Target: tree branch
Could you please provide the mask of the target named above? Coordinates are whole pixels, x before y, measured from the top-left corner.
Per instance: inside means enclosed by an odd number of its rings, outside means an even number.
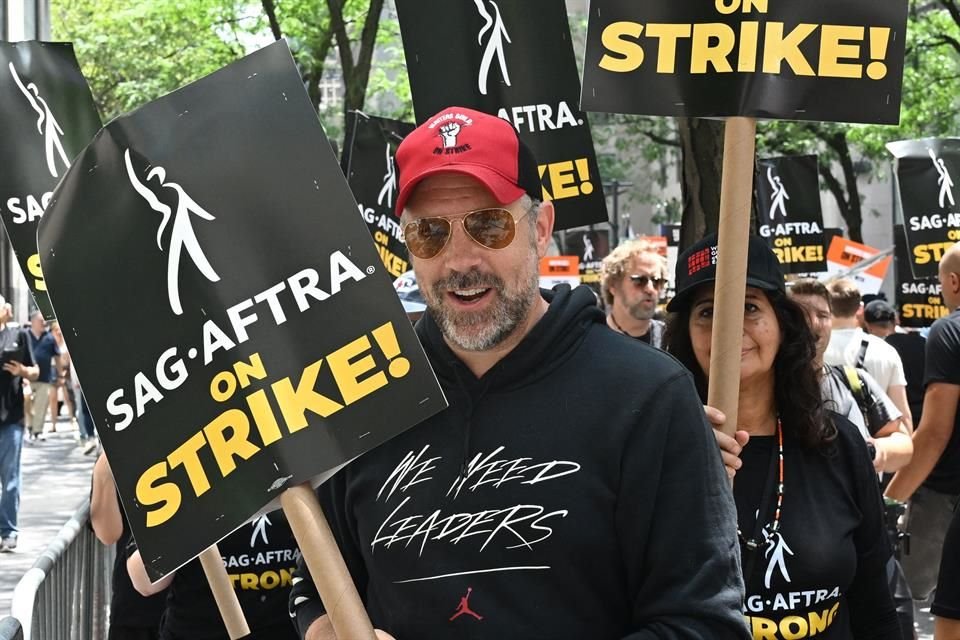
[[[274,0],[261,0],[262,5],[269,22],[271,30],[275,40],[279,40],[283,37],[278,20],[277,19]]]
[[[346,81],[352,76],[354,67],[354,58],[343,17],[342,0],[327,0],[327,4],[330,15],[330,29],[336,39],[343,74]]]
[[[905,57],[917,50],[931,49],[946,45],[948,45],[954,49],[960,55],[960,41],[953,37],[942,33],[939,38],[918,43],[905,52]]]
[[[956,24],[960,28],[960,8],[954,0],[938,0],[940,5],[949,13]]]
[[[681,143],[679,139],[674,139],[663,137],[651,131],[643,130],[638,130],[637,132],[646,137],[654,143],[677,148],[681,148]]]

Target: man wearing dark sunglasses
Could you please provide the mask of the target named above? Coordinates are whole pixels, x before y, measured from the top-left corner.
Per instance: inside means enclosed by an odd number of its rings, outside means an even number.
[[[450,407],[357,459],[318,490],[324,509],[374,626],[398,640],[486,638],[616,639],[676,638],[745,639],[734,506],[714,436],[706,422],[690,376],[675,360],[607,330],[591,289],[561,286],[551,292],[538,289],[538,264],[552,235],[554,216],[552,203],[543,201],[538,165],[508,121],[464,108],[446,108],[406,137],[396,153],[399,188],[397,210],[427,311],[415,327]],[[291,594],[291,613],[306,640],[332,640],[335,636],[305,567],[300,563]]]
[[[666,284],[667,266],[666,261],[649,242],[642,240],[630,240],[619,245],[602,261],[601,276],[601,291],[608,311],[607,322],[610,328],[658,348],[661,347],[665,323],[654,318],[663,288]]]

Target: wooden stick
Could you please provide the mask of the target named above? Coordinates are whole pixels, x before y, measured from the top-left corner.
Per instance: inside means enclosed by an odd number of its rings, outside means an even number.
[[[755,156],[756,122],[751,118],[733,117],[726,120],[725,130],[720,209],[717,274],[715,288],[708,398],[708,404],[722,411],[727,416],[723,432],[731,435],[737,430],[740,371],[749,229]]]
[[[344,640],[376,640],[373,627],[347,568],[312,487],[307,483],[286,489],[281,495],[280,502],[323,603],[337,638]]]
[[[237,596],[226,571],[218,546],[214,544],[200,554],[199,558],[230,639],[235,640],[242,638],[250,634],[250,630],[238,600]]]

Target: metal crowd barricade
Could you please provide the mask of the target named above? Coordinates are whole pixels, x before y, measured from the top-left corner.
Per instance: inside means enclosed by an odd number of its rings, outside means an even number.
[[[12,617],[8,616],[0,619],[0,640],[22,640],[24,639],[22,628],[18,620]]]
[[[114,546],[104,546],[96,538],[88,524],[90,507],[89,499],[85,499],[78,509],[15,587],[12,603],[12,615],[22,627],[22,635],[4,635],[3,621],[0,621],[0,640],[100,640],[106,637],[111,585],[111,575],[115,551]]]

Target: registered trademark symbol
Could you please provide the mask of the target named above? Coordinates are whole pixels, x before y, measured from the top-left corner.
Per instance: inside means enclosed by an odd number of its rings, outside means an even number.
[[[369,274],[373,274],[375,271],[375,267],[373,266],[368,266],[366,269],[366,273]]]

